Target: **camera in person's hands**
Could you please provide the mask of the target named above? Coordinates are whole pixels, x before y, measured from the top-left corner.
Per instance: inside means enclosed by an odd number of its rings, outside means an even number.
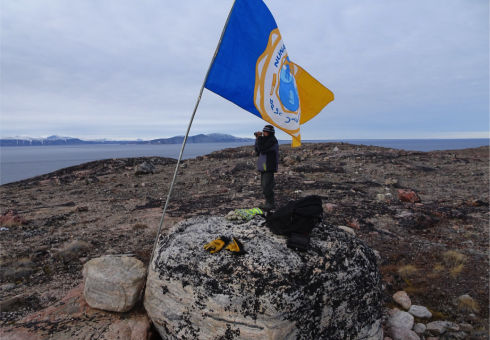
[[[262,132],[254,132],[254,136],[257,137],[262,136]]]

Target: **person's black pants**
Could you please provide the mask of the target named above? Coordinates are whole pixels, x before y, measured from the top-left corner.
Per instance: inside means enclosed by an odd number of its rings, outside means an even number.
[[[274,176],[274,172],[268,171],[263,171],[265,172],[261,172],[261,186],[263,193],[266,197],[274,196],[274,192],[273,190],[275,186]]]

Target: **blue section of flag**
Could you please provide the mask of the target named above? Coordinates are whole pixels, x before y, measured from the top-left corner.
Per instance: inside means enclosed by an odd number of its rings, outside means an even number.
[[[263,118],[254,105],[254,96],[256,63],[266,48],[271,31],[278,27],[271,13],[262,0],[236,0],[220,47],[205,84],[206,88],[261,118]]]

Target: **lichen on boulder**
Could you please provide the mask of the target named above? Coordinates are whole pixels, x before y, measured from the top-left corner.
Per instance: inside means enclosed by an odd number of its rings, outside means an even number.
[[[334,227],[323,226],[312,231],[310,251],[304,253],[296,252],[286,247],[286,238],[272,234],[267,228],[261,227],[258,218],[242,224],[234,224],[221,217],[201,216],[178,223],[166,236],[160,236],[147,281],[144,305],[160,334],[166,339],[212,339],[221,337],[243,339],[383,339],[380,321],[382,312],[381,301],[381,278],[374,253],[361,241]],[[237,256],[224,249],[214,254],[204,251],[202,246],[222,235],[229,237],[236,236],[244,245],[248,254]]]

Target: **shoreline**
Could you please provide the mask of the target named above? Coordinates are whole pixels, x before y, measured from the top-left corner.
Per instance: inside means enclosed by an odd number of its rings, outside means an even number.
[[[488,145],[479,146],[479,147],[442,150],[421,151],[417,150],[408,150],[382,146],[359,144],[354,144],[347,142],[337,141],[339,142],[330,142],[324,141],[320,142],[310,141],[304,141],[303,145],[316,144],[324,144],[328,147],[343,146],[341,145],[363,147],[377,147],[385,149],[393,149],[402,152],[449,152],[459,150],[478,148],[484,148]],[[82,161],[81,163],[66,166],[41,174],[22,179],[15,180],[10,182],[1,184],[4,185],[31,179],[39,176],[43,176],[63,169],[69,167],[77,166],[94,161],[101,161],[106,159],[121,158],[126,158],[149,157],[148,155],[140,155],[142,156],[130,157],[115,157],[99,158],[86,162]],[[204,155],[197,150],[188,151],[190,149],[186,149],[183,160],[197,157]],[[290,141],[280,141],[280,145],[287,145]],[[200,146],[207,143],[194,143],[194,145]],[[18,147],[30,150],[30,147]],[[212,145],[223,144],[221,143],[210,143]],[[245,145],[235,145],[234,147],[247,146]],[[23,167],[28,166],[28,162],[25,166],[23,161],[22,165]],[[151,157],[160,157],[162,156],[152,155]],[[56,163],[56,160],[52,160],[51,163]],[[69,148],[74,146],[61,146]],[[370,141],[368,140],[357,140],[360,141]],[[180,151],[180,144],[177,151]],[[178,145],[173,145],[170,147],[175,147]],[[50,146],[56,148],[60,146]],[[149,146],[151,147],[158,146],[154,145]],[[373,142],[377,140],[369,140]],[[391,140],[394,141],[401,141],[399,140]],[[178,157],[178,152],[175,156]],[[186,158],[186,151],[188,156]],[[170,146],[168,144],[164,146]],[[117,146],[116,144],[111,146]],[[167,158],[173,158],[172,156]],[[49,161],[45,162],[49,164]],[[8,173],[6,177],[9,177]]]

